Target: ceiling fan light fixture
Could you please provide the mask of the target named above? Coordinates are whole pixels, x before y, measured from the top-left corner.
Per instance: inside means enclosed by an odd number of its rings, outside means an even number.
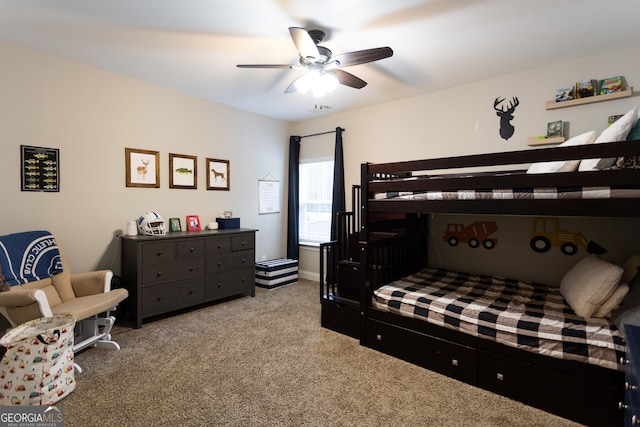
[[[295,85],[297,90],[304,94],[310,89],[315,97],[321,97],[334,90],[338,86],[339,82],[334,73],[315,70],[311,70],[307,73],[296,80]]]

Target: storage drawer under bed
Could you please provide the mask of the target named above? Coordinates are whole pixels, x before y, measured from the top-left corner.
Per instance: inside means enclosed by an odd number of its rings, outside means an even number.
[[[591,426],[622,426],[622,412],[618,408],[618,402],[622,400],[622,386],[618,389],[605,384],[598,383],[590,379],[489,352],[478,350],[478,386],[485,389],[540,408],[552,413],[572,419]]]
[[[476,385],[477,357],[475,349],[431,336],[372,319],[367,319],[366,332],[366,342],[368,347],[407,361],[426,368],[460,380],[472,385]]]

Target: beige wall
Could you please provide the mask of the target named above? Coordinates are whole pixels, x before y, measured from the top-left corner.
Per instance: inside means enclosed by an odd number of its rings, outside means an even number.
[[[545,134],[547,122],[559,120],[569,122],[570,137],[591,130],[601,131],[607,126],[607,116],[624,113],[639,103],[637,95],[625,99],[547,111],[545,107],[546,100],[554,99],[556,88],[569,85],[578,80],[624,75],[631,86],[640,86],[640,70],[637,66],[640,48],[633,48],[582,58],[470,84],[339,114],[334,114],[294,124],[291,131],[295,134],[304,135],[334,129],[337,125],[347,129],[344,133],[345,179],[347,187],[360,182],[359,169],[362,162],[384,162],[465,154],[527,149],[527,137]],[[499,136],[499,120],[493,109],[493,100],[497,97],[518,97],[520,103],[514,114],[515,135],[506,141]],[[476,253],[463,254],[456,252],[453,256],[463,257],[466,263],[476,269],[496,270],[482,257],[478,258]],[[540,263],[516,260],[517,272]],[[626,242],[626,249],[616,251],[620,258],[636,247],[636,242]],[[301,260],[301,270],[317,271],[317,265],[304,265]],[[564,259],[559,269],[574,261]],[[330,95],[322,101],[331,106]],[[357,91],[342,87],[337,90],[352,90],[357,97]]]
[[[258,216],[258,180],[269,174],[281,181],[285,192],[288,133],[286,123],[237,110],[126,77],[12,45],[0,43],[0,168],[1,208],[0,235],[31,229],[49,229],[55,234],[64,248],[73,272],[106,267],[119,273],[119,245],[114,237],[125,228],[127,222],[150,210],[157,211],[163,218],[176,217],[197,214],[206,225],[224,210],[231,210],[240,218],[242,227],[258,229],[256,257],[276,258],[285,255],[285,244],[282,238],[285,213]],[[56,193],[20,192],[20,144],[60,149],[60,191]],[[160,189],[125,188],[125,147],[160,151]],[[168,189],[168,153],[198,156],[197,190]],[[230,160],[230,191],[206,191],[205,161],[206,157]]]

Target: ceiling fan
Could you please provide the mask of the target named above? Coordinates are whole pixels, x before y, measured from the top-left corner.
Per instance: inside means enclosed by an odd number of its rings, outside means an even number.
[[[241,64],[236,66],[240,68],[265,68],[288,69],[306,69],[307,73],[295,79],[286,89],[284,93],[291,93],[299,90],[304,92],[311,87],[314,91],[314,95],[319,96],[334,89],[338,84],[360,89],[366,86],[367,82],[348,72],[341,69],[343,68],[375,61],[393,56],[393,50],[389,47],[382,47],[350,52],[332,56],[332,52],[327,48],[319,45],[324,38],[325,34],[322,30],[307,30],[297,27],[290,27],[289,32],[299,54],[299,64],[292,65],[288,64]]]

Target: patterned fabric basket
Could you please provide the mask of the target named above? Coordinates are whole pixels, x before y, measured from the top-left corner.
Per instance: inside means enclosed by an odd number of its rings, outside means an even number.
[[[75,388],[73,360],[74,330],[76,319],[69,314],[35,319],[11,329],[0,340],[0,344],[8,348],[0,364],[0,406],[35,405],[52,405],[72,392]]]

